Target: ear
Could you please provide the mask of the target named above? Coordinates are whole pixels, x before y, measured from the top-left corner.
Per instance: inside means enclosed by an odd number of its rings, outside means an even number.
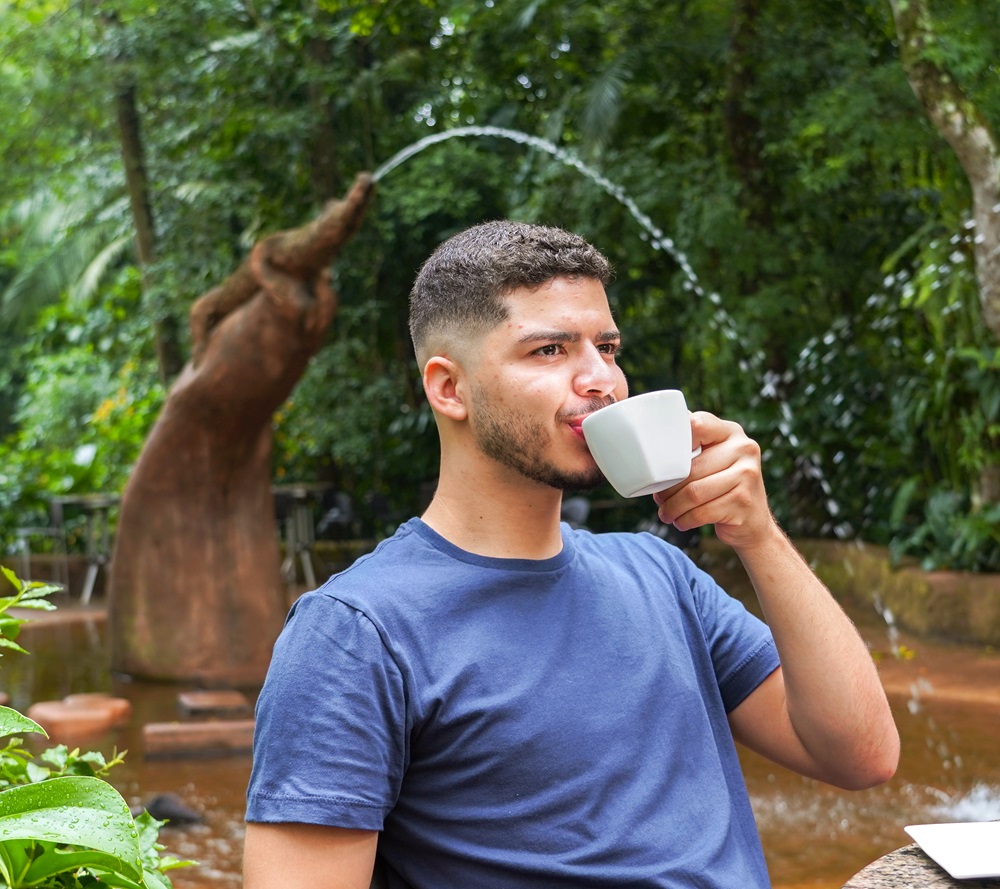
[[[467,418],[468,412],[462,393],[462,369],[454,360],[441,356],[432,356],[425,365],[423,375],[423,385],[427,399],[435,413],[454,421],[462,421]]]

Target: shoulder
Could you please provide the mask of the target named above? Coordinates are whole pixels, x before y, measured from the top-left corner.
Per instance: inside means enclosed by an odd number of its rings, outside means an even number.
[[[689,576],[702,573],[693,561],[678,547],[648,532],[614,532],[596,533],[583,529],[568,529],[568,534],[572,535],[573,547],[580,558],[587,561],[605,561],[611,559],[625,560],[632,565],[640,563],[647,568],[655,567],[672,575]]]
[[[332,576],[316,590],[303,596],[298,602],[310,602],[315,607],[323,607],[319,602],[340,602],[363,610],[370,601],[392,597],[401,590],[405,590],[414,575],[432,569],[432,565],[440,561],[440,556],[420,532],[420,524],[416,519],[401,525],[393,535],[379,542],[372,551],[361,556],[348,567]]]

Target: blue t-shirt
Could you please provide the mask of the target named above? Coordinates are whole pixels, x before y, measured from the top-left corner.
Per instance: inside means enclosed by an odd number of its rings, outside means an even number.
[[[767,871],[726,715],[779,665],[770,631],[678,550],[649,534],[593,534],[563,526],[563,551],[549,560],[493,559],[470,554],[453,545],[415,518],[363,559],[295,603],[277,645],[258,704],[253,770],[248,793],[247,821],[300,822],[383,831],[378,843],[392,886],[419,889],[540,889],[609,887],[769,887]]]

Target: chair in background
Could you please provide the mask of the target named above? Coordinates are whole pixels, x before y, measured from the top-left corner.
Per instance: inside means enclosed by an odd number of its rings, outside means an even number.
[[[22,580],[43,580],[58,584],[64,589],[68,589],[69,575],[67,545],[64,526],[61,517],[61,511],[54,506],[51,513],[51,524],[47,525],[27,526],[14,529],[15,542],[19,555],[19,572]],[[34,572],[33,555],[40,553],[43,549],[50,553],[48,560],[51,577],[37,577]],[[33,547],[34,543],[43,544]]]

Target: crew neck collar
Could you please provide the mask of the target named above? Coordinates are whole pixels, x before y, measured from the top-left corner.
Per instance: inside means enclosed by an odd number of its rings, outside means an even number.
[[[569,526],[561,524],[562,550],[554,556],[542,559],[500,558],[481,555],[469,552],[452,543],[432,528],[418,516],[409,520],[403,527],[413,531],[431,546],[443,554],[456,560],[482,567],[508,571],[535,572],[540,573],[558,570],[569,564],[574,554],[574,544]]]

